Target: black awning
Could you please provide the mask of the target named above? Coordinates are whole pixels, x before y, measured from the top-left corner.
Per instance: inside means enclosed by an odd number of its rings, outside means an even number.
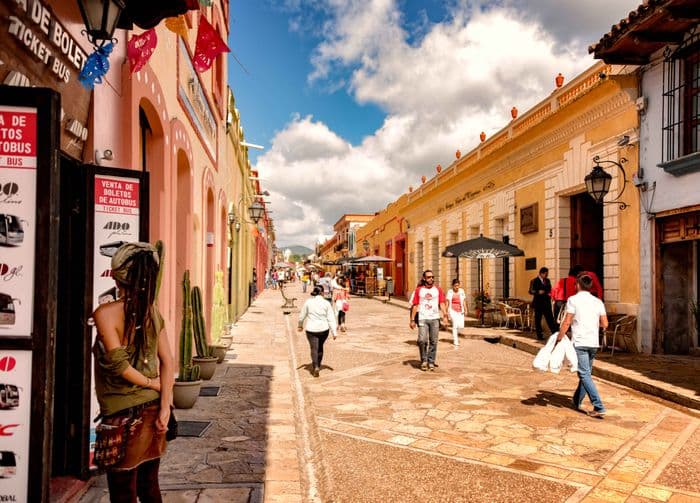
[[[117,27],[121,29],[132,30],[134,25],[144,29],[149,29],[154,27],[160,23],[163,19],[180,15],[185,13],[190,10],[199,10],[199,0],[125,0],[126,9],[121,13]]]
[[[520,249],[513,245],[508,244],[501,241],[484,237],[481,235],[477,238],[471,239],[458,243],[446,247],[442,254],[445,257],[487,258],[495,258],[513,256],[524,256],[524,252]]]

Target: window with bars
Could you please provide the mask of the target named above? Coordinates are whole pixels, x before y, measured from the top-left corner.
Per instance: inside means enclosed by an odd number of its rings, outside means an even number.
[[[700,89],[700,33],[696,32],[687,37],[681,45],[675,48],[668,48],[664,54],[663,73],[663,102],[662,117],[663,123],[662,162],[660,166],[669,173],[677,175],[700,170]]]
[[[419,241],[416,245],[416,276],[417,274],[416,284],[419,284],[421,279],[424,268],[424,252],[423,241]]]
[[[439,238],[434,236],[431,240],[431,268],[434,274],[435,282],[436,285],[440,285],[440,257]]]

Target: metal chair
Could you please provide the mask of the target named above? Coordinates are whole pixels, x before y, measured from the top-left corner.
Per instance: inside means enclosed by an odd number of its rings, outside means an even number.
[[[510,323],[511,318],[513,321],[513,328],[516,328],[516,321],[519,321],[521,327],[523,327],[523,319],[521,310],[519,308],[513,307],[503,302],[498,302],[497,304],[498,312],[502,320],[501,320],[503,324],[498,328],[508,328]]]
[[[637,323],[637,316],[629,315],[621,318],[614,324],[611,352],[611,357],[613,356],[615,348],[615,343],[618,336],[621,337],[624,342],[626,348],[631,352],[636,353],[637,352],[636,342],[633,336]],[[604,346],[607,342],[606,337],[604,334]]]

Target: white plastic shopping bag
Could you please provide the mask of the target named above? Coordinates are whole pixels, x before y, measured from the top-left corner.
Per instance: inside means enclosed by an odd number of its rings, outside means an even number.
[[[549,368],[550,360],[552,352],[556,344],[556,338],[557,334],[553,334],[547,341],[544,347],[540,349],[533,361],[533,367],[539,370],[546,372]]]

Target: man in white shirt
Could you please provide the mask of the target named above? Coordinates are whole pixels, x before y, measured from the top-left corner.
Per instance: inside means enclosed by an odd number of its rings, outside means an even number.
[[[423,274],[423,284],[418,286],[411,297],[410,328],[412,329],[416,327],[415,315],[418,314],[418,343],[421,361],[421,370],[434,370],[440,319],[447,320],[445,293],[441,288],[434,285],[434,273],[430,270],[425,270]]]
[[[588,415],[602,419],[606,411],[591,375],[593,362],[599,346],[599,328],[607,329],[608,321],[603,302],[590,293],[593,283],[592,277],[586,274],[580,274],[576,281],[577,293],[568,299],[566,307],[566,316],[561,325],[557,341],[562,339],[571,326],[572,340],[578,360],[578,366],[579,384],[573,396],[573,405],[575,409],[582,410],[582,403],[587,394],[594,408]]]

